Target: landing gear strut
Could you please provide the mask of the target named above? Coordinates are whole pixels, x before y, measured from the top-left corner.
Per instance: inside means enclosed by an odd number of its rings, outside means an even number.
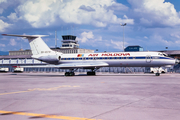
[[[93,69],[90,70],[92,71],[87,72],[87,75],[96,75],[96,72],[95,71],[99,69],[97,68]]]
[[[87,75],[96,75],[96,72],[87,72]]]

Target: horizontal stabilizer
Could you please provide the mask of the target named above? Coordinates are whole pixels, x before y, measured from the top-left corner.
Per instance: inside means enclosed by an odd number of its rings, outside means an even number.
[[[7,36],[11,36],[20,37],[31,38],[35,38],[49,36],[47,35],[21,35],[9,34],[3,34],[1,35]]]
[[[22,37],[26,39],[28,39],[31,49],[33,55],[39,55],[46,52],[50,53],[50,52],[54,53],[53,52],[42,39],[41,37],[49,36],[47,35],[22,35],[8,34],[3,34],[1,35],[7,36]]]

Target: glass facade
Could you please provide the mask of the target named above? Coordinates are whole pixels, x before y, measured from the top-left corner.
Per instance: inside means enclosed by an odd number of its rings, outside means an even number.
[[[140,46],[129,46],[125,48],[125,52],[130,52],[133,51],[131,52],[136,51],[143,51],[143,48]]]
[[[63,40],[75,40],[76,38],[76,36],[68,35],[64,35],[62,36]]]

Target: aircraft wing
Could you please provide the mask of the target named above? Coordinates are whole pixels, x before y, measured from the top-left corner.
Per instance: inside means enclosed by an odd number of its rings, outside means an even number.
[[[105,67],[109,66],[109,64],[102,62],[88,62],[90,63],[86,62],[88,63],[70,63],[55,65],[39,65],[35,66],[37,65],[27,66],[21,66],[19,67],[26,68],[48,68],[49,67],[63,69],[67,69],[82,68],[93,68],[98,67],[96,68]]]

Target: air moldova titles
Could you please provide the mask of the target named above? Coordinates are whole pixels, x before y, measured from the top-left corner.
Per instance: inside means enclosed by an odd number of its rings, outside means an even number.
[[[102,53],[101,56],[130,56],[130,53]],[[89,54],[88,57],[91,57],[92,55],[92,57],[100,55],[98,54]]]

